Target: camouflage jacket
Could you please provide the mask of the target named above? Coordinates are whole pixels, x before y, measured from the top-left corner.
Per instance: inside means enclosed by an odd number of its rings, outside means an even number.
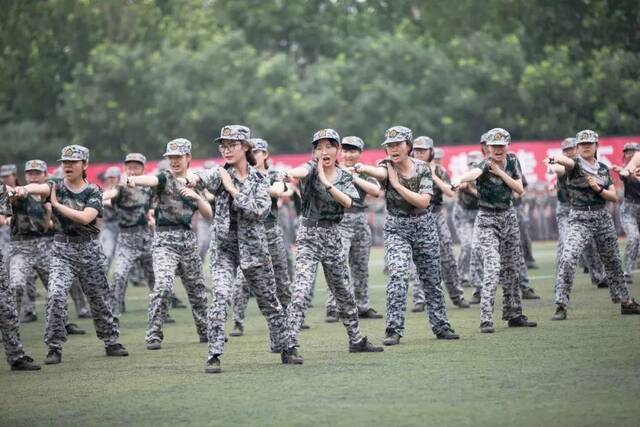
[[[442,205],[443,201],[443,193],[438,186],[434,182],[433,189],[433,196],[431,200],[431,205]],[[439,165],[435,165],[435,174],[443,181],[448,184],[452,183],[446,171],[443,167]]]
[[[190,198],[182,197],[179,191],[184,185],[177,180],[170,171],[161,171],[156,174],[158,181],[158,185],[155,189],[156,202],[154,206],[155,208],[155,220],[157,226],[181,226],[190,229],[193,215],[197,209],[197,203]]]
[[[512,206],[513,197],[511,188],[498,176],[490,172],[487,162],[488,161],[484,160],[475,167],[482,170],[482,174],[478,178],[476,182],[479,195],[479,207],[481,208],[505,210]],[[517,163],[517,159],[513,156],[507,156],[506,161],[506,165],[504,171],[512,178],[516,180],[522,178]]]
[[[409,158],[414,163],[415,169],[415,173],[410,177],[404,177],[398,174],[399,181],[401,185],[418,194],[428,194],[433,196],[434,192],[434,186],[430,169],[427,163],[417,159]],[[385,197],[388,215],[400,216],[410,214],[418,214],[426,211],[411,204],[402,197],[389,183],[388,179],[380,182],[385,191]],[[385,162],[386,164],[390,166],[391,162]]]
[[[359,198],[353,199],[351,207],[345,210],[345,212],[352,213],[356,213],[365,211],[367,207],[366,200],[366,196],[367,196],[366,192],[354,183],[354,185],[359,194]],[[376,180],[373,178],[363,174],[358,174],[357,177],[371,183],[376,183]]]
[[[591,175],[595,177],[598,184],[607,189],[613,182],[608,167],[602,162],[597,161],[597,172],[594,176],[588,172],[583,168],[581,158],[577,156],[573,158],[575,165],[573,169],[567,171],[567,180],[568,190],[571,206],[576,208],[595,207],[600,207],[606,205],[606,200],[590,188],[586,178]]]
[[[13,203],[13,216],[11,224],[11,236],[32,236],[36,237],[53,234],[53,230],[48,228],[46,222],[45,200],[36,200],[33,195],[21,198],[16,198]]]
[[[624,186],[624,200],[628,202],[636,204],[640,204],[640,181],[632,178],[621,176],[622,181]]]
[[[226,168],[240,194],[234,198],[225,190],[220,177],[219,168],[197,172],[205,188],[214,195],[214,203],[215,209],[213,226],[215,231],[216,246],[219,247],[237,244],[240,258],[239,262],[242,269],[252,268],[270,262],[270,258],[264,226],[264,222],[269,214],[271,206],[271,200],[269,194],[269,180],[254,168],[249,165],[248,176],[243,182],[239,180],[233,167]],[[235,243],[236,235],[232,230],[237,230],[237,241]]]
[[[0,184],[0,215],[8,216],[12,216],[12,209],[7,190],[5,184]]]
[[[112,199],[112,205],[116,210],[121,228],[128,228],[143,225],[147,225],[147,218],[146,214],[151,207],[153,198],[153,189],[146,187],[131,188],[124,186],[117,186],[118,193],[116,197]]]
[[[302,210],[301,214],[305,218],[317,220],[341,221],[344,215],[345,208],[338,203],[319,180],[317,169],[319,164],[315,161],[309,161],[303,166],[307,168],[309,173],[306,178],[300,179],[300,184],[302,203]],[[353,182],[353,177],[347,172],[338,167],[336,181],[332,183],[333,186],[351,198],[353,203],[358,203],[359,194]]]
[[[74,192],[67,188],[62,178],[53,178],[48,181],[49,186],[56,185],[56,193],[59,203],[70,208],[81,211],[87,208],[95,208],[98,212],[98,216],[90,223],[85,225],[75,222],[61,214],[57,209],[53,208],[53,216],[56,233],[63,234],[69,236],[90,236],[97,235],[100,231],[97,225],[97,219],[103,215],[102,192],[98,186],[89,183],[79,192]]]
[[[272,196],[271,201],[271,208],[268,216],[266,222],[272,223],[277,222],[278,216],[278,198],[273,198]],[[269,182],[269,186],[270,186],[277,182],[281,182],[283,178],[282,173],[272,168],[268,169],[266,177],[267,177]]]

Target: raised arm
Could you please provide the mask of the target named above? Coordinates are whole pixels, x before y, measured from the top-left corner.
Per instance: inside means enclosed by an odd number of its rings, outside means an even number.
[[[355,172],[362,173],[372,177],[380,181],[385,181],[388,177],[388,175],[386,167],[378,166],[374,166],[357,163],[354,167]]]
[[[474,167],[465,173],[452,183],[452,187],[457,188],[462,183],[469,182],[473,182],[477,180],[482,174],[482,169]]]
[[[452,197],[454,196],[454,192],[451,187],[451,184],[447,183],[436,174],[436,168],[434,167],[435,168],[431,168],[432,174],[432,178],[434,182],[446,197]]]
[[[566,170],[572,170],[575,166],[575,161],[572,159],[563,155],[559,155],[554,157],[549,157],[547,162],[551,165],[556,164],[563,166]]]
[[[144,187],[154,187],[158,186],[159,182],[157,177],[153,175],[142,175],[138,176],[131,176],[127,178],[127,185],[131,187],[139,186]]]
[[[403,186],[400,182],[398,178],[397,172],[393,166],[390,166],[387,171],[389,183],[404,199],[412,205],[416,207],[421,209],[425,209],[429,206],[431,199],[431,194],[421,194],[413,191]]]
[[[51,187],[50,194],[51,206],[61,214],[74,222],[84,225],[88,225],[96,219],[99,213],[98,209],[91,207],[86,207],[82,210],[77,210],[62,204],[58,201],[56,193],[56,187],[55,184]]]

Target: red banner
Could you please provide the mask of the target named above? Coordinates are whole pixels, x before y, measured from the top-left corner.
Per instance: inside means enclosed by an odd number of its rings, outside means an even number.
[[[508,149],[519,157],[525,176],[530,184],[552,182],[553,176],[546,175],[546,168],[543,162],[545,157],[560,154],[560,140],[550,140],[548,141],[520,141],[512,143]],[[598,159],[608,165],[622,164],[622,149],[624,144],[631,141],[640,141],[640,136],[633,137],[604,137],[599,140]],[[479,145],[466,145],[462,146],[449,146],[441,147],[445,154],[443,164],[454,178],[464,172],[467,168],[467,153],[474,150],[479,150]],[[276,168],[289,168],[297,166],[309,160],[311,152],[302,154],[294,154],[272,155],[271,159]],[[98,176],[104,172],[109,166],[121,166],[121,164],[105,163],[94,163],[90,165],[88,176],[91,182],[100,183]],[[386,156],[383,149],[377,150],[364,150],[361,160],[364,163],[373,164]],[[209,159],[193,159],[192,168],[200,168],[206,160],[212,160],[219,164],[221,163],[221,158],[213,158]],[[147,173],[152,172],[157,167],[158,161],[149,161],[147,165]]]

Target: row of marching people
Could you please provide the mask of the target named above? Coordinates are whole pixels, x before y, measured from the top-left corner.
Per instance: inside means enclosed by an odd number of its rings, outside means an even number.
[[[322,129],[312,136],[312,159],[289,171],[275,171],[268,167],[268,146],[265,140],[252,139],[248,127],[229,124],[215,141],[225,165],[197,171],[190,170],[191,142],[181,138],[168,142],[164,155],[169,168],[146,176],[144,155],[132,152],[125,160],[125,171],[117,184],[104,191],[86,180],[90,150],[77,145],[62,148],[62,176],[47,178],[46,173],[26,185],[2,186],[3,218],[12,216],[14,223],[40,216],[47,232],[53,222],[53,236],[47,236],[50,251],[45,343],[49,349],[44,364],[60,364],[67,333],[67,295],[76,282],[87,296],[98,338],[104,342],[107,356],[126,356],[129,352],[118,342],[119,324],[128,275],[134,266],[140,263],[152,278],[145,338],[147,350],[160,350],[164,337],[163,329],[174,297],[175,278],[179,275],[187,293],[199,339],[209,345],[205,373],[220,373],[228,308],[239,288],[254,295],[269,327],[270,351],[280,354],[283,364],[302,364],[299,336],[309,304],[318,264],[322,264],[330,295],[327,314],[341,320],[347,331],[349,352],[379,352],[383,350],[360,333],[359,319],[382,317],[368,304],[368,248],[355,237],[366,233],[364,197],[384,194],[387,214],[384,230],[385,256],[388,274],[384,345],[397,345],[403,336],[409,279],[425,299],[423,308],[437,339],[460,339],[447,318],[442,282],[455,306],[468,308],[459,279],[450,236],[442,211],[442,197],[457,194],[474,211],[471,248],[468,252],[470,281],[476,287],[471,302],[480,303],[480,332],[489,333],[496,331],[493,312],[497,284],[503,287],[503,318],[510,327],[537,327],[523,312],[522,297],[537,297],[528,284],[515,200],[525,191],[518,159],[507,151],[511,135],[502,128],[491,129],[481,137],[484,154],[471,155],[470,170],[452,183],[433,160],[433,141],[427,137],[413,138],[412,130],[398,125],[387,130],[383,144],[388,156],[376,165],[358,163],[364,144],[357,136],[341,139],[334,129]],[[597,135],[589,130],[577,134],[578,156],[550,158],[549,163],[567,182],[570,215],[558,269],[555,320],[565,318],[576,264],[587,234],[593,235],[604,264],[613,301],[619,303],[623,314],[640,314],[640,307],[628,295],[609,213],[601,207],[617,198],[607,168],[596,161]],[[296,181],[300,197],[300,215],[296,241],[295,274],[291,283],[286,270],[286,251],[277,217],[278,198]],[[2,288],[8,292],[1,322],[10,365],[16,369],[36,369],[37,365],[20,351],[15,298],[4,276]],[[109,287],[103,246],[99,238],[98,218],[104,216],[105,203],[116,209],[119,224],[113,281]],[[207,293],[203,265],[192,224],[195,212],[212,220],[210,232],[211,301]],[[27,200],[42,210],[19,208]]]

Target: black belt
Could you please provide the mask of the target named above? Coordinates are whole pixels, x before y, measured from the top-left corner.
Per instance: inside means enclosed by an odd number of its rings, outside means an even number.
[[[339,220],[322,220],[324,219],[316,220],[312,219],[302,218],[301,223],[303,226],[308,227],[315,227],[330,228],[336,225],[341,221]]]
[[[482,211],[494,213],[501,213],[506,212],[511,208],[498,208],[484,207],[483,206],[479,207],[479,210]]]
[[[605,209],[606,205],[601,205],[597,206],[579,206],[581,207],[575,206],[571,206],[571,210],[582,211],[599,211]]]
[[[433,212],[438,212],[442,210],[442,205],[440,204],[432,204],[432,208]]]
[[[148,223],[143,225],[140,225],[128,227],[120,227],[120,232],[123,233],[134,233],[140,231],[148,231],[149,229]]]
[[[89,235],[73,236],[69,236],[61,234],[54,234],[54,242],[67,243],[81,243],[88,242],[94,240],[96,240],[100,237],[96,234]]]
[[[424,216],[428,214],[427,210],[422,212],[414,213],[401,213],[390,215],[393,216],[403,218],[415,218]]]
[[[165,231],[187,231],[191,230],[191,228],[187,226],[181,225],[167,225],[163,226],[156,226],[156,231],[164,232]]]
[[[265,229],[272,229],[276,227],[277,223],[274,221],[267,221],[269,222],[265,222],[264,225]]]

